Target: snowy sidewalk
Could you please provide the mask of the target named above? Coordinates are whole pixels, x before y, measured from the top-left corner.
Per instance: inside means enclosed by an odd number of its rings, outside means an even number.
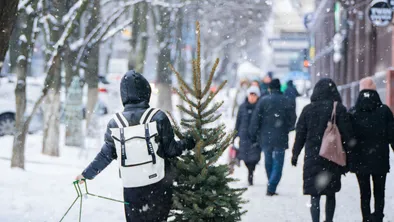
[[[60,159],[41,155],[41,145],[42,135],[29,135],[26,148],[26,170],[10,169],[10,159],[13,137],[0,137],[1,150],[0,157],[1,178],[0,189],[1,198],[0,205],[0,222],[58,222],[76,196],[72,183],[74,179],[94,157],[101,147],[101,142],[96,140],[97,144],[92,143],[92,149],[89,153],[88,158],[79,159],[79,149],[62,146]],[[265,196],[267,182],[263,158],[257,167],[255,174],[255,185],[249,188],[243,197],[250,202],[244,206],[248,211],[241,221],[250,222],[260,221],[275,222],[305,222],[310,221],[309,206],[309,196],[302,196],[302,166],[303,154],[300,155],[298,167],[292,167],[290,163],[291,151],[287,150],[286,155],[283,176],[278,189],[279,196],[271,197]],[[359,192],[356,177],[351,173],[342,179],[342,189],[337,195],[337,205],[334,222],[361,222],[361,215],[359,207]],[[84,200],[82,222],[94,222],[99,221],[124,222],[123,204],[90,197]],[[114,162],[94,180],[88,182],[90,192],[117,199],[122,199],[122,186],[118,174],[117,162]],[[394,174],[390,173],[387,178],[387,190],[386,194],[385,221],[394,221]],[[236,168],[234,176],[241,180],[233,186],[242,187],[247,187],[247,169],[243,164],[240,168]],[[63,221],[68,222],[78,221],[79,202]],[[227,120],[228,127],[232,128],[233,121]],[[394,167],[394,155],[391,155],[391,166]],[[320,220],[324,221],[324,211],[322,211]],[[295,134],[290,134],[291,145]],[[322,210],[324,207],[324,201],[322,201]],[[102,120],[105,125],[107,120]],[[303,105],[299,104],[300,110]]]

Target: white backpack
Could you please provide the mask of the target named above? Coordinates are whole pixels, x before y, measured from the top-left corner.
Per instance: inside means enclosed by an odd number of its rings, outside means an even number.
[[[141,187],[156,183],[163,179],[165,175],[165,163],[164,159],[157,155],[158,145],[154,139],[158,135],[156,122],[150,122],[152,118],[159,110],[159,109],[148,108],[143,114],[140,120],[139,125],[129,126],[127,119],[123,115],[122,113],[116,113],[114,118],[119,128],[111,128],[112,136],[114,140],[120,169],[120,174],[125,188]]]

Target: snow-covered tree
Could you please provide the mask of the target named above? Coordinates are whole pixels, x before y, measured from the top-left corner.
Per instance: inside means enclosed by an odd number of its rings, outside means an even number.
[[[17,14],[17,8],[19,0],[0,0],[0,54],[0,71],[1,71],[5,58],[6,53],[8,49],[10,37],[11,36],[13,27],[16,20]]]
[[[26,135],[29,128],[25,126],[26,98],[26,79],[29,63],[33,50],[36,37],[38,30],[38,24],[39,14],[33,12],[41,10],[38,7],[39,0],[34,0],[29,3],[21,1],[18,7],[18,22],[20,25],[14,30],[15,34],[18,38],[16,40],[18,47],[18,51],[14,52],[18,54],[16,62],[16,67],[17,82],[15,90],[16,109],[15,122],[15,131],[13,145],[13,152],[11,164],[12,167],[17,167],[24,168],[24,150]]]
[[[64,23],[66,24],[64,30],[57,40],[53,39],[54,41],[50,48],[47,48],[48,62],[47,60],[45,71],[46,77],[42,92],[42,93],[35,103],[32,112],[25,118],[22,117],[22,108],[24,109],[26,104],[25,95],[25,88],[19,89],[17,90],[23,93],[18,93],[17,96],[21,94],[21,101],[17,99],[17,103],[21,104],[19,111],[19,123],[24,126],[18,126],[22,129],[17,128],[17,134],[15,135],[11,165],[13,167],[18,167],[24,169],[24,161],[25,141],[30,122],[49,92],[54,82],[54,75],[51,75],[58,66],[56,65],[56,61],[60,61],[60,52],[64,45],[65,40],[69,37],[75,27],[75,23],[81,16],[86,6],[87,0],[79,0],[68,12],[63,19]],[[49,43],[50,39],[50,32],[48,20],[55,18],[53,16],[45,11],[47,1],[43,0],[38,0],[37,7],[41,10],[39,14],[39,19],[32,21],[39,21],[41,29],[40,29],[44,34],[46,42]],[[58,154],[58,146],[52,147],[46,147],[45,153],[52,154]],[[25,87],[25,82],[21,81],[18,81],[17,87]],[[33,4],[35,0],[23,2],[25,7],[28,3]],[[24,78],[22,74],[20,78]],[[54,147],[54,151],[50,149]],[[31,12],[30,8],[27,9]],[[18,120],[16,120],[16,121],[18,125]],[[23,116],[25,116],[24,112]]]

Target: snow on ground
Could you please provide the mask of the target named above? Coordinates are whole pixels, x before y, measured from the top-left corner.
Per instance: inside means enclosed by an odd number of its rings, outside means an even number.
[[[0,159],[1,176],[0,191],[1,196],[0,207],[0,222],[46,222],[59,221],[76,196],[72,183],[76,175],[80,173],[100,149],[102,136],[94,139],[89,139],[87,145],[88,151],[83,153],[82,158],[79,148],[61,146],[61,157],[55,158],[41,155],[41,145],[42,135],[37,134],[28,136],[26,151],[26,171],[10,168],[10,161],[13,137],[0,137],[1,146]],[[263,158],[255,171],[255,186],[249,188],[244,197],[250,202],[244,206],[248,211],[242,221],[251,222],[258,221],[299,222],[310,221],[309,208],[309,197],[302,195],[302,159],[300,155],[299,166],[295,168],[290,165],[290,150],[287,151],[282,180],[277,191],[280,196],[270,197],[265,196],[267,180],[265,174]],[[361,214],[359,208],[359,196],[356,178],[352,173],[342,179],[342,190],[337,195],[337,208],[334,221],[345,222],[361,221]],[[83,208],[82,221],[86,222],[105,221],[117,222],[125,221],[122,204],[92,197],[83,198]],[[88,182],[90,192],[117,199],[122,199],[122,188],[118,173],[117,162],[114,162],[94,180]],[[385,221],[394,221],[394,174],[389,174],[387,180],[387,187],[385,212],[386,216]],[[247,187],[247,169],[243,165],[235,170],[234,176],[240,180],[233,186],[242,187]],[[74,222],[78,221],[79,201],[70,212],[64,221]],[[232,129],[234,121],[227,117],[222,120]],[[104,128],[109,117],[101,118],[100,125]],[[298,109],[301,110],[306,101],[301,99],[298,104]],[[227,154],[219,162],[226,162]],[[391,163],[394,167],[394,158],[392,154]],[[324,211],[322,210],[322,220],[324,220]],[[323,200],[321,209],[325,209]],[[289,136],[293,140],[294,134]]]

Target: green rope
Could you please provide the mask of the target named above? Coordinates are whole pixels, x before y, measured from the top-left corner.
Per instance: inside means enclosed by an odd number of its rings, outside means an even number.
[[[63,220],[68,213],[74,205],[79,198],[80,198],[80,205],[79,218],[79,222],[81,222],[82,210],[83,194],[79,184],[79,182],[81,181],[77,180],[73,182],[74,187],[77,193],[77,197],[76,198],[63,216],[59,222],[63,221]],[[88,192],[87,182],[86,179],[82,179],[83,182],[84,180],[85,185],[85,189],[86,193],[84,194],[88,195],[104,199],[108,200],[125,204],[129,204],[130,203],[126,202],[110,198],[94,194]]]

